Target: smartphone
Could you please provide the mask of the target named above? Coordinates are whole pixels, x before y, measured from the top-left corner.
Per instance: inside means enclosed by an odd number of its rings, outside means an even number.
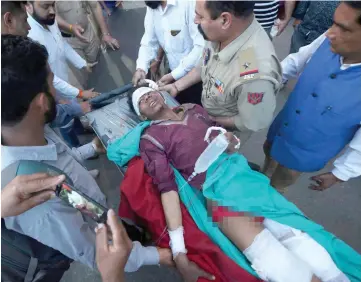
[[[55,193],[57,197],[58,197],[70,205],[78,210],[83,214],[90,217],[98,223],[106,223],[107,219],[107,215],[108,209],[103,206],[92,199],[74,187],[67,183],[64,183],[57,185]]]

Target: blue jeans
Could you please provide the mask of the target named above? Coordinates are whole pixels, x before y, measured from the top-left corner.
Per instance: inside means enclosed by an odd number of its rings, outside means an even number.
[[[77,147],[81,145],[79,140],[77,136],[77,134],[84,132],[84,129],[79,119],[77,118],[72,119],[67,125],[60,128],[59,129],[62,136],[64,140],[70,148]]]

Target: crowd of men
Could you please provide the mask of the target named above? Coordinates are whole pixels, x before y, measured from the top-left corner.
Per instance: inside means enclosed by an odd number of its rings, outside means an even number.
[[[265,160],[262,172],[269,177],[273,187],[283,194],[304,172],[318,172],[336,156],[333,171],[312,177],[310,188],[322,191],[339,182],[361,176],[361,2],[355,1],[236,1],[167,1],[145,1],[147,8],[144,21],[145,31],[141,41],[132,82],[135,87],[143,84],[146,78],[156,78],[158,87],[172,95],[180,104],[191,103],[201,105],[216,124],[233,132],[245,144],[253,132],[269,128],[264,145]],[[96,65],[102,48],[120,49],[121,44],[110,33],[105,19],[123,5],[115,1],[1,1],[2,63],[2,161],[2,174],[9,174],[9,167],[18,161],[31,160],[42,162],[60,169],[82,192],[106,207],[106,199],[95,180],[98,171],[87,171],[82,161],[106,152],[98,138],[82,146],[77,136],[87,131],[80,117],[92,110],[88,100],[99,95],[94,89],[86,89],[89,74]],[[124,271],[135,271],[144,265],[173,265],[172,254],[169,249],[142,246],[139,242],[131,242],[112,210],[108,214],[108,224],[97,226],[96,233],[81,213],[53,197],[56,185],[64,181],[65,176],[53,177],[44,174],[36,174],[28,176],[17,176],[2,188],[2,227],[15,236],[26,239],[28,244],[38,244],[37,249],[47,251],[47,257],[37,258],[47,264],[42,273],[37,265],[31,270],[19,271],[2,264],[2,273],[10,281],[31,276],[38,281],[58,281],[74,259],[92,268],[98,267],[104,281],[123,281]],[[290,54],[280,63],[271,40],[283,32],[293,16],[296,20],[294,32],[290,43]],[[298,78],[297,83],[280,113],[274,118],[277,92],[292,78]],[[212,276],[191,263],[182,265],[181,273],[187,281],[195,281],[202,276],[212,280]],[[114,242],[109,245],[107,237],[109,228]],[[61,138],[54,129],[60,132]]]

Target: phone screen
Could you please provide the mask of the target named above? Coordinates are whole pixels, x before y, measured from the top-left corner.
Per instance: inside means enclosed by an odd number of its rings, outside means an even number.
[[[107,218],[107,208],[104,207],[90,198],[79,191],[75,191],[74,187],[73,187],[68,184],[64,183],[57,186],[56,193],[57,196],[64,201],[78,210],[83,214],[88,216],[98,223],[105,223]]]

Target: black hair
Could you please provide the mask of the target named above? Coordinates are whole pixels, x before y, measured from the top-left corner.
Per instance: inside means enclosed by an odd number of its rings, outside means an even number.
[[[16,14],[23,11],[25,12],[23,9],[23,5],[27,5],[27,1],[1,1],[1,11],[2,17],[5,13],[9,12],[15,14]]]
[[[144,1],[146,5],[147,6],[152,9],[156,9],[161,5],[161,1],[157,1],[151,0],[153,1]]]
[[[361,1],[344,1],[344,3],[348,5],[354,9],[359,10],[360,14],[357,20],[357,21],[361,26]]]
[[[207,0],[206,3],[206,7],[210,12],[211,17],[213,20],[218,18],[223,12],[228,12],[232,14],[237,17],[246,17],[250,16],[253,12],[254,6],[254,2],[252,1],[217,1]]]
[[[34,41],[29,38],[13,35],[1,35],[1,61],[2,65],[1,70],[1,96],[2,108],[1,112],[2,124],[7,125],[15,124],[21,121],[27,112],[32,101],[40,92],[49,92],[48,78],[49,72],[47,63],[48,59],[48,53],[45,47]]]

